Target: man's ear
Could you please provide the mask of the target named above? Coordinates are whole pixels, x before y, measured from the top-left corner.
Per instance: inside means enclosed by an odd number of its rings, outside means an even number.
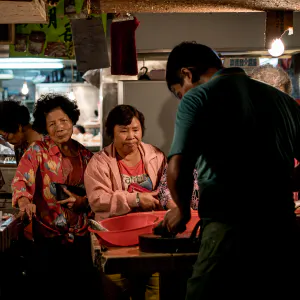
[[[192,75],[191,71],[187,68],[181,68],[181,69],[180,71],[183,76],[184,77],[188,77],[186,78],[190,80],[191,82],[192,80]]]

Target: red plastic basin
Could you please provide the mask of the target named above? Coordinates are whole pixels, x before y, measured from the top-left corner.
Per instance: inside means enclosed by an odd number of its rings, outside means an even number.
[[[108,246],[131,246],[138,245],[138,239],[139,235],[144,234],[152,233],[153,227],[157,225],[160,220],[159,217],[151,213],[146,212],[144,213],[133,213],[123,216],[110,218],[99,222],[101,226],[107,229],[109,231],[101,231],[95,230],[89,227],[89,231],[95,233],[96,236],[101,244]]]

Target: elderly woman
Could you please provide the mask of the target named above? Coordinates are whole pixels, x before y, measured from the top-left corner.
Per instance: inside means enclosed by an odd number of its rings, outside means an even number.
[[[38,140],[42,140],[42,135],[33,130],[32,126],[30,123],[30,114],[27,107],[18,102],[11,100],[5,101],[0,101],[0,134],[3,138],[5,140],[14,146],[14,148],[17,164],[19,162],[23,154],[27,149],[30,144]]]
[[[86,278],[84,274],[92,272],[92,266],[88,228],[88,220],[90,212],[87,196],[77,195],[64,188],[64,196],[57,199],[59,186],[53,183],[68,185],[84,191],[83,187],[84,171],[93,154],[71,138],[73,126],[77,121],[80,113],[76,104],[64,96],[52,94],[48,94],[40,98],[35,105],[33,128],[41,134],[47,135],[43,141],[37,141],[31,145],[22,157],[12,184],[13,192],[13,205],[28,215],[33,221],[33,236],[35,243],[35,250],[33,254],[29,275],[33,276],[34,288],[56,281],[59,285],[64,285],[66,289],[59,289],[61,296],[77,295],[81,287],[87,288],[83,283]],[[74,278],[83,284],[74,290]],[[57,294],[54,287],[53,298]],[[47,294],[51,292],[49,288]]]
[[[290,78],[288,74],[280,67],[274,67],[269,64],[265,64],[267,65],[262,65],[257,67],[252,70],[251,75],[250,73],[251,78],[261,81],[279,89],[284,92],[290,95],[292,92],[292,83]]]
[[[159,150],[153,146],[142,142],[142,138],[145,130],[143,114],[133,107],[129,105],[119,105],[110,111],[106,123],[106,133],[112,138],[113,142],[98,153],[92,158],[87,167],[85,174],[85,184],[90,205],[95,214],[95,219],[100,220],[106,218],[125,214],[135,211],[146,211],[159,209],[159,202],[156,198],[158,193],[156,190],[159,184],[166,162],[164,154]],[[133,190],[130,188],[135,185]]]
[[[142,142],[142,138],[145,130],[144,119],[144,115],[134,107],[127,105],[119,105],[110,111],[106,123],[106,132],[108,136],[112,138],[113,142],[98,153],[94,155],[87,167],[85,174],[85,184],[90,205],[95,214],[95,219],[99,220],[138,211],[147,211],[161,209],[158,199],[158,188],[166,163],[165,155],[158,149],[151,145]],[[120,274],[108,276],[114,281],[122,281]],[[154,274],[151,281],[155,282],[158,281],[158,274]],[[143,283],[145,278],[139,278]]]

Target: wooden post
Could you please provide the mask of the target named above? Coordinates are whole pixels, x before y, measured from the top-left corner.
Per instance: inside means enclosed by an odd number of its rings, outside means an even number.
[[[293,12],[291,11],[269,11],[267,12],[266,21],[266,29],[265,44],[265,48],[270,50],[273,40],[281,38],[281,37],[286,30],[293,27]]]
[[[7,45],[14,44],[15,40],[15,25],[13,24],[0,24],[0,45]]]

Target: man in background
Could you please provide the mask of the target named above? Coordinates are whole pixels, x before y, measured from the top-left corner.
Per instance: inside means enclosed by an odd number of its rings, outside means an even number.
[[[285,299],[292,299],[296,293],[295,289],[300,279],[296,272],[299,263],[298,256],[300,252],[299,239],[300,235],[295,216],[291,179],[294,167],[294,158],[300,160],[300,114],[297,103],[288,95],[275,88],[250,78],[239,68],[223,68],[221,61],[214,51],[208,47],[200,44],[186,42],[175,47],[170,54],[167,62],[166,79],[169,88],[181,101],[178,108],[173,143],[169,154],[168,185],[177,207],[167,213],[164,224],[172,233],[183,232],[190,217],[190,202],[193,186],[193,170],[196,165],[200,194],[200,199],[198,209],[201,220],[201,244],[198,258],[194,266],[193,274],[187,285],[187,300],[198,299],[202,300],[227,298],[234,299],[255,298],[259,295],[269,300],[276,296]]]

